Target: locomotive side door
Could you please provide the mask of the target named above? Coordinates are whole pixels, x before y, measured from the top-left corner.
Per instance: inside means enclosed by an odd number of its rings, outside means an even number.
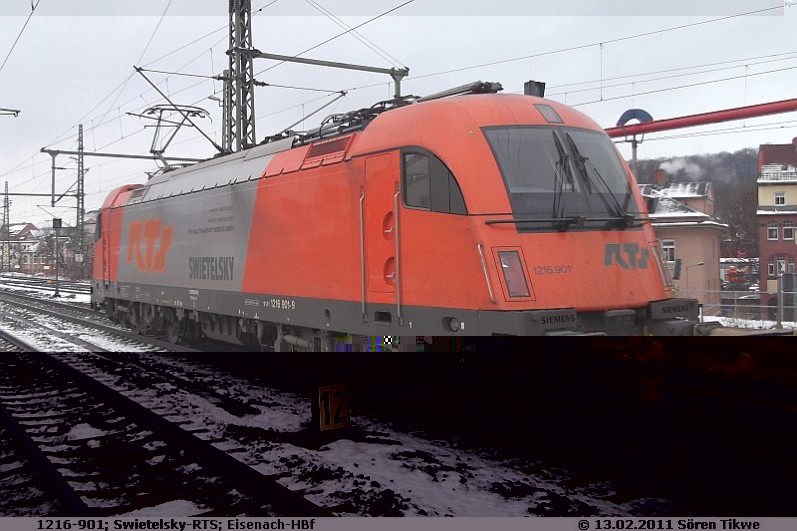
[[[400,286],[398,254],[398,228],[396,222],[396,211],[399,198],[399,161],[397,151],[368,157],[365,164],[365,278],[367,286],[368,299],[384,303],[396,305],[396,317],[400,320]],[[385,323],[394,322],[391,316],[392,312],[377,312],[372,318]]]
[[[102,278],[105,289],[109,288],[110,276],[110,261],[111,257],[110,252],[110,245],[109,240],[111,237],[111,211],[109,208],[102,217],[101,222],[103,225],[101,228],[102,232],[101,236],[102,254]]]

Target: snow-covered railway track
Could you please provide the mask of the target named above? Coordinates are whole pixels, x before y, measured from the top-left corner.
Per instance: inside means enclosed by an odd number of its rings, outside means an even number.
[[[788,515],[792,504],[795,463],[787,434],[795,414],[794,365],[789,343],[771,342],[768,355],[782,357],[756,366],[745,353],[727,367],[718,362],[722,355],[703,351],[704,361],[698,362],[702,346],[674,343],[678,350],[668,370],[661,355],[646,360],[631,349],[603,355],[562,356],[558,361],[540,357],[537,364],[505,357],[488,360],[478,356],[351,356],[346,367],[343,359],[334,360],[340,374],[346,374],[355,421],[365,429],[391,434],[384,439],[401,440],[418,432],[433,445],[417,442],[384,454],[414,471],[422,471],[465,496],[477,491],[501,494],[510,502],[528,503],[528,513],[554,516],[628,513],[649,516],[698,516],[705,513],[738,516],[751,513]],[[281,388],[292,377],[300,385],[299,376],[309,368],[306,360],[287,361],[288,356],[217,356],[205,355],[170,355],[166,359],[194,369],[194,381],[201,380],[200,373],[217,375],[210,384],[230,390],[231,398],[241,393],[242,381]],[[494,461],[494,480],[486,487],[466,457],[453,462],[444,455],[466,456],[451,449],[469,450]],[[411,493],[398,487],[394,490],[435,515]],[[782,378],[782,385],[760,385],[768,375]],[[747,433],[726,434],[731,426],[746,426]],[[743,370],[751,371],[751,380],[744,385]],[[535,497],[552,502],[535,504]],[[358,447],[357,456],[369,452]],[[463,483],[451,486],[451,478]]]
[[[39,350],[23,340],[4,330],[0,329],[0,352],[6,353],[7,352],[36,352]]]
[[[1,516],[84,516],[88,514],[84,505],[49,461],[39,450],[17,421],[0,404],[0,498]],[[13,365],[17,361],[5,359],[6,363]],[[0,393],[5,392],[7,388],[0,388]]]
[[[64,511],[70,515],[87,514],[91,516],[142,515],[165,510],[191,515],[322,516],[330,513],[292,492],[169,421],[83,373],[46,354],[4,355],[4,369],[0,375],[0,406],[7,412],[6,425],[12,421],[29,441],[28,450],[41,456],[55,475],[47,482],[50,487],[60,483],[79,500],[79,506]],[[24,514],[32,495],[48,498],[36,492],[5,499],[3,514],[13,511]],[[16,471],[11,475],[19,484],[28,481]],[[49,497],[63,500],[66,496],[61,492]],[[3,435],[12,430],[4,428],[0,435],[0,452]]]
[[[4,284],[24,288],[44,289],[55,292],[56,284],[55,279],[43,277],[22,276],[11,274],[1,274],[0,279]],[[91,294],[91,288],[87,281],[79,281],[59,280],[58,285],[59,292],[78,294]]]
[[[4,292],[0,292],[0,303],[5,309],[2,319],[24,339],[44,351],[61,351],[78,349],[92,351],[137,351],[168,350],[184,352],[194,352],[195,350],[140,335],[112,324],[106,319],[87,308]]]
[[[36,348],[35,351],[55,351],[80,349],[88,351],[101,352],[106,352],[107,350],[93,343],[83,340],[74,333],[66,333],[51,327],[45,325],[40,322],[36,324],[36,330],[40,337],[47,337],[45,349]],[[13,315],[9,312],[5,312],[2,319],[16,324],[18,329],[24,328],[30,324],[29,316],[22,317]]]
[[[285,385],[288,378],[298,384],[313,369],[306,361],[284,364],[285,356],[235,355],[234,360],[261,360],[242,363],[240,376],[225,369],[233,356],[142,353],[138,354],[61,354],[57,356],[170,419],[186,422],[183,428],[197,434],[263,473],[281,477],[280,483],[304,492],[311,500],[336,512],[368,516],[469,516],[664,515],[685,510],[672,502],[631,491],[609,482],[607,477],[592,478],[560,468],[555,464],[481,447],[475,448],[451,438],[420,436],[390,421],[356,414],[354,429],[343,439],[320,447],[308,443],[307,431],[311,421],[309,402],[302,385]],[[368,399],[358,394],[358,402]]]

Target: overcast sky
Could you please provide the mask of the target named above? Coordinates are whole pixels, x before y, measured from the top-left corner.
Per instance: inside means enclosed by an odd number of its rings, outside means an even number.
[[[356,30],[378,48],[376,52],[348,33],[303,56],[383,67],[406,66],[411,72],[403,87],[405,93],[423,95],[477,80],[502,82],[505,92],[522,92],[524,80],[546,81],[548,98],[575,106],[605,127],[612,127],[627,108],[641,108],[660,119],[797,97],[797,41],[794,37],[797,8],[776,0],[609,1],[573,0],[553,6],[550,2],[520,1],[414,0]],[[77,124],[84,124],[86,150],[143,154],[149,151],[153,131],[146,120],[128,115],[165,102],[133,68],[134,64],[155,70],[217,76],[227,65],[227,0],[154,0],[131,2],[45,0],[0,0],[0,108],[21,110],[18,117],[0,115],[0,194],[6,180],[15,193],[50,193],[50,159],[40,148],[77,149]],[[790,113],[647,135],[639,150],[640,158],[670,157],[735,150],[765,143],[789,143],[797,134],[797,113]],[[265,52],[294,55],[345,31],[304,0],[253,0],[253,47]],[[348,90],[348,95],[304,123],[309,129],[327,114],[368,106],[393,95],[388,76],[290,64],[276,66],[273,61],[256,60],[255,69],[258,81],[316,89]],[[267,87],[256,89],[257,140],[280,131],[332,99],[328,93]],[[147,73],[176,103],[201,106],[211,115],[197,124],[219,143],[221,108],[207,97],[219,93],[222,84],[211,79]],[[86,208],[97,208],[111,189],[124,183],[143,182],[156,163],[86,158]],[[74,225],[76,200],[67,197],[52,209],[47,198],[12,197],[11,222],[30,221],[47,227],[55,214]],[[313,0],[353,27],[408,1],[399,0],[346,1]],[[215,154],[212,145],[194,130],[180,130],[166,155],[204,158]],[[63,193],[76,181],[75,160],[59,156],[56,190]],[[620,143],[620,151],[630,159],[630,146]]]

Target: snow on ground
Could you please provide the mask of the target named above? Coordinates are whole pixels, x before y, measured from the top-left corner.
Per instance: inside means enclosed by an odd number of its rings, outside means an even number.
[[[191,501],[181,500],[177,500],[171,502],[165,503],[155,507],[139,510],[117,516],[126,518],[139,517],[189,517],[206,511]]]
[[[0,288],[9,291],[17,291],[27,295],[36,296],[47,299],[53,299],[53,289],[39,288],[35,287],[23,286],[2,281],[5,279],[0,278]],[[60,297],[56,300],[61,300],[65,302],[72,302],[90,304],[91,298],[91,294],[80,294],[60,292]],[[34,278],[27,275],[16,275],[20,278]]]
[[[309,499],[323,506],[334,506],[349,502],[356,514],[375,514],[391,516],[508,516],[590,514],[621,516],[634,514],[639,500],[622,506],[600,499],[612,493],[611,487],[567,490],[555,484],[557,477],[525,474],[520,469],[535,462],[503,462],[474,450],[453,447],[450,442],[429,440],[420,434],[405,433],[378,419],[363,417],[356,418],[356,425],[372,436],[365,443],[344,439],[315,450],[309,450],[290,443],[284,436],[297,432],[310,419],[310,408],[306,398],[275,390],[217,371],[163,355],[141,354],[136,359],[169,364],[171,372],[190,377],[193,382],[208,382],[208,389],[225,389],[236,400],[253,406],[258,413],[237,417],[205,397],[171,386],[146,386],[147,378],[139,373],[133,387],[129,376],[109,375],[107,383],[148,407],[158,407],[170,421],[189,420],[184,429],[206,429],[199,436],[206,439],[221,439],[216,445],[265,474],[290,473],[280,481],[293,490],[303,490]],[[652,500],[661,507],[668,502]]]
[[[47,315],[37,314],[32,310],[21,309],[12,305],[0,304],[4,309],[2,317],[12,322],[21,320],[26,322],[27,329],[21,330],[19,325],[11,325],[16,335],[33,346],[49,351],[86,351],[84,347],[75,345],[66,340],[42,332],[33,326],[37,324],[43,327],[54,329],[64,334],[87,342],[98,348],[110,351],[141,352],[160,350],[155,347],[123,338],[115,338],[101,331]]]
[[[155,347],[121,338],[116,338],[92,328],[44,315],[36,315],[26,310],[22,318],[46,327],[54,328],[63,333],[90,343],[100,349],[123,352],[145,352],[160,350]],[[66,341],[46,335],[36,330],[19,330],[18,326],[10,325],[16,335],[33,346],[49,351],[80,351],[85,350]],[[60,299],[53,299],[51,290],[27,287],[4,283],[0,280],[0,289],[18,292],[22,294],[47,300],[83,304],[87,306],[91,303],[89,294],[82,294],[62,293]],[[8,313],[15,313],[21,310],[16,310]],[[8,326],[1,322],[0,326]]]
[[[86,423],[85,423],[74,426],[66,435],[67,440],[74,441],[92,439],[104,436],[107,432],[93,427]]]
[[[705,316],[702,321],[709,322],[719,322],[723,326],[737,328],[769,330],[774,330],[777,326],[777,321],[761,320],[753,320],[730,317],[721,317]],[[797,322],[782,322],[782,328],[785,330],[797,330]]]
[[[4,463],[0,463],[0,473],[4,473],[12,470],[19,469],[23,466],[23,462],[18,462]]]

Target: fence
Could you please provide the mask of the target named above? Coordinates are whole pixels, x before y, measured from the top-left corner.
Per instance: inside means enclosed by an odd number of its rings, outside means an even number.
[[[735,325],[744,326],[744,321],[749,321],[749,327],[772,327],[780,320],[786,327],[788,322],[797,327],[797,291],[783,291],[783,315],[778,316],[777,294],[748,291],[729,291],[691,290],[687,295],[684,291],[675,295],[698,299],[701,303],[703,317],[719,317],[732,319]]]

